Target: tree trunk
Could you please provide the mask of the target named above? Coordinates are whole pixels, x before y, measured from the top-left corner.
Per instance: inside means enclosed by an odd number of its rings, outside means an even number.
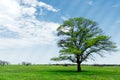
[[[81,72],[81,66],[80,55],[77,55],[77,71],[80,72]]]
[[[80,72],[81,72],[81,63],[77,63],[77,71]]]

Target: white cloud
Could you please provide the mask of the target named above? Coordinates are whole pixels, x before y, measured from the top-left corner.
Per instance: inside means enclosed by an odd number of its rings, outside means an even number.
[[[0,24],[5,24],[12,23],[15,19],[16,18],[20,16],[21,15],[20,12],[20,7],[18,3],[16,2],[18,1],[12,0],[1,0],[0,5]]]
[[[33,7],[24,7],[26,8],[22,8],[23,15],[24,14],[25,14],[29,16],[31,16],[35,14],[36,9]]]
[[[20,9],[19,5],[16,0],[1,0],[0,3],[0,13],[5,14],[7,14],[9,16],[15,17],[20,15],[15,13],[20,13],[19,9]]]
[[[116,8],[120,6],[117,4],[112,5],[113,8]]]
[[[92,1],[88,1],[87,4],[91,6],[95,3]]]
[[[55,12],[58,12],[59,10],[60,9],[56,9],[52,7],[52,6],[47,4],[43,2],[39,2],[38,5],[47,9],[48,10]]]
[[[0,49],[11,48],[23,47],[27,47],[36,45],[49,44],[54,42],[55,37],[53,33],[57,30],[56,29],[59,25],[58,23],[42,21],[39,21],[35,16],[35,14],[37,10],[35,6],[37,6],[39,4],[39,7],[43,7],[50,11],[57,12],[58,10],[53,7],[52,6],[42,2],[39,2],[36,0],[1,0],[0,5],[0,27],[5,27],[5,29],[7,29],[12,32],[15,33],[19,34],[18,38],[0,38]],[[24,2],[24,5],[22,5],[21,6],[20,1]],[[29,8],[28,6],[29,4]],[[1,30],[0,32],[2,32]]]
[[[65,20],[63,21],[68,20],[68,18],[64,16],[62,16],[61,19]]]
[[[45,8],[50,11],[57,12],[60,10],[58,9],[57,9],[50,5],[40,1],[39,3],[37,0],[21,0],[24,4],[30,6],[34,7],[39,6]]]
[[[40,11],[39,15],[43,15],[44,14],[43,9],[40,9]]]
[[[34,7],[36,7],[38,2],[37,0],[19,0],[22,2],[26,5]]]
[[[117,20],[116,23],[120,23],[120,20]]]

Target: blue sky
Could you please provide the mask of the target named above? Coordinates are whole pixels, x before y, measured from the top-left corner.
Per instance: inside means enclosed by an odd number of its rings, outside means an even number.
[[[58,55],[59,53],[59,49],[56,44],[56,40],[57,38],[55,35],[57,27],[65,20],[75,17],[83,17],[96,21],[105,33],[106,35],[111,36],[111,40],[115,42],[118,47],[118,49],[120,48],[120,40],[119,42],[120,34],[119,28],[120,22],[120,1],[118,0],[62,0],[12,0],[1,0],[0,5],[0,60],[4,60],[8,61],[12,63],[20,63],[23,61],[29,62],[37,64],[54,63],[49,59],[51,58]],[[119,60],[120,55],[120,51],[118,50],[118,51],[105,56],[107,57],[103,58],[98,57],[100,56],[96,56],[95,61],[90,60],[86,63],[114,64],[120,64],[120,58]]]

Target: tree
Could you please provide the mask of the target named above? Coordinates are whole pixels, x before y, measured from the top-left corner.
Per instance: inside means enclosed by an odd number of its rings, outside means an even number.
[[[55,57],[50,60],[54,60],[58,61],[65,60],[69,60],[75,63],[77,63],[77,71],[80,72],[81,72],[81,64],[83,61],[87,61],[90,58],[94,59],[94,54],[99,54],[97,55],[103,56],[105,52],[110,51],[115,51],[116,45],[111,40],[110,42],[110,37],[105,35],[104,34],[102,30],[98,27],[96,22],[85,18],[79,17],[81,18],[73,18],[63,22],[63,24],[59,26],[57,30],[57,34],[59,37],[58,46],[61,47],[60,53],[62,53],[57,57]]]

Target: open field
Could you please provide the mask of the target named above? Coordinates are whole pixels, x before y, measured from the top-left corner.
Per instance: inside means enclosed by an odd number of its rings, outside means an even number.
[[[18,65],[10,65],[8,66],[0,66],[0,80],[120,80],[120,67],[118,66],[101,67],[89,66],[82,66],[82,70],[84,71],[81,72],[76,72],[76,66],[66,66],[68,67],[62,66],[49,66],[45,65],[47,66],[39,65],[26,66]]]

